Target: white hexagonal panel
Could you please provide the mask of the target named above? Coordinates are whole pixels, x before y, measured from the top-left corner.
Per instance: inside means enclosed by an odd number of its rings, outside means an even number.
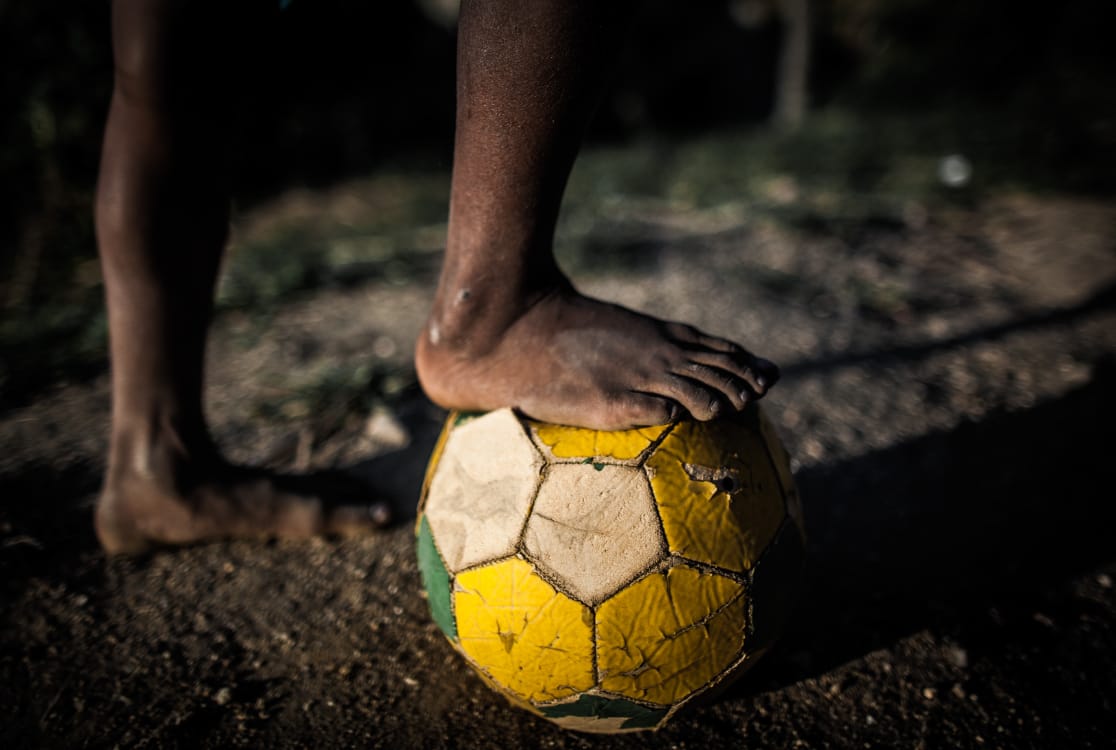
[[[470,420],[454,428],[448,438],[432,478],[424,510],[434,538],[451,574],[468,567],[513,554],[539,481],[543,460],[513,413],[506,408]]]
[[[537,497],[525,533],[525,551],[536,563],[543,574],[550,577],[573,597],[589,605],[602,601],[615,592],[618,587],[659,560],[667,551],[646,474],[637,468],[611,465],[563,464],[551,465]]]

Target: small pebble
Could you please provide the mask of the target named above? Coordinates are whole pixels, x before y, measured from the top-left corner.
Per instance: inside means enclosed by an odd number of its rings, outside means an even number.
[[[963,648],[955,646],[948,649],[947,654],[948,660],[956,667],[964,669],[968,666],[969,662],[967,651]]]
[[[373,354],[380,359],[387,359],[393,356],[398,351],[398,347],[395,341],[391,338],[387,336],[379,336],[374,341],[372,347]]]
[[[213,698],[214,702],[221,706],[228,704],[232,697],[230,688],[226,687],[223,687],[215,693]]]

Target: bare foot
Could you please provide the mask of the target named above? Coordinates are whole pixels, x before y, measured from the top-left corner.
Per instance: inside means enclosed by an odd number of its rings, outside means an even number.
[[[439,301],[428,327],[417,343],[416,366],[423,387],[432,400],[447,408],[486,410],[509,406],[542,421],[600,429],[623,429],[669,422],[687,414],[698,420],[709,420],[729,409],[742,410],[748,403],[763,396],[779,377],[778,367],[728,341],[707,335],[685,324],[666,322],[583,296],[565,283],[505,316],[495,315],[491,305],[463,289],[449,305]]]
[[[212,453],[201,459],[189,459],[179,450],[157,443],[153,449],[141,452],[127,449],[115,449],[95,513],[95,528],[102,547],[110,554],[137,554],[158,546],[187,544],[224,538],[306,538],[321,534],[354,534],[382,526],[390,521],[390,509],[385,503],[371,501],[361,482],[335,474],[288,476],[230,465]]]

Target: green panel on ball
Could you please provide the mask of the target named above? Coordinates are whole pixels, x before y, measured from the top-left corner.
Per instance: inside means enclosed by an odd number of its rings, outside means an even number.
[[[450,576],[444,565],[437,549],[425,515],[421,520],[417,540],[417,556],[423,583],[428,595],[429,604],[434,621],[449,639],[456,640],[457,636],[456,627],[451,606]]]
[[[477,411],[458,411],[451,414],[449,418],[454,428],[458,427],[468,422],[485,415],[487,412]]]
[[[638,729],[653,728],[663,719],[667,712],[667,708],[654,708],[619,698],[614,698],[598,695],[583,694],[574,702],[543,706],[537,706],[543,715],[552,719],[560,719],[571,717],[602,720],[617,724],[616,729]],[[591,727],[584,724],[576,728],[593,731]]]

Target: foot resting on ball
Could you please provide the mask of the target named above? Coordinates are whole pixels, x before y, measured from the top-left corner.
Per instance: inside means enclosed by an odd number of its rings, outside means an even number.
[[[765,394],[779,378],[778,367],[729,341],[705,334],[685,324],[667,322],[581,295],[565,281],[522,302],[502,302],[499,296],[488,297],[479,290],[461,288],[451,294],[440,290],[429,324],[416,345],[416,369],[427,395],[443,407],[466,410],[488,410],[509,406],[536,420],[609,431],[665,423],[687,415],[704,422],[730,410],[738,411]]]

